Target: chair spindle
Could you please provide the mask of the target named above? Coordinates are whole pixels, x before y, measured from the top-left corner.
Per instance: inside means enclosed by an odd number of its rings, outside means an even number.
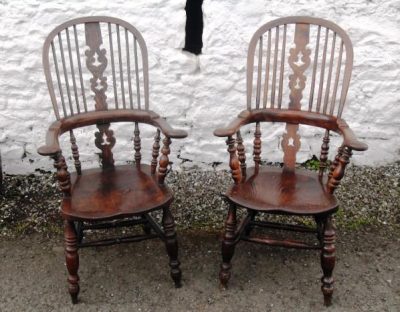
[[[65,83],[67,94],[68,102],[70,110],[70,114],[73,115],[74,115],[74,109],[73,111],[72,101],[69,83],[68,74],[66,67],[66,63],[64,54],[64,50],[61,37],[61,33],[58,33],[58,37],[59,45],[61,60],[64,76]]]
[[[271,108],[274,108],[275,106],[275,97],[276,83],[277,71],[277,67],[278,59],[277,61],[278,56],[279,40],[279,26],[274,29],[276,29],[275,40],[275,48],[274,55],[273,72],[272,82],[271,93]]]
[[[334,85],[334,89],[333,91],[331,105],[330,110],[330,114],[332,115],[334,111],[336,102],[337,91],[339,83],[340,74],[342,62],[343,47],[344,45],[343,40],[341,40],[340,48],[338,57],[338,61],[337,65],[335,81]]]
[[[319,165],[319,177],[321,178],[323,175],[327,166],[327,162],[329,150],[329,145],[330,139],[329,134],[329,130],[326,130],[323,138],[323,142],[321,148],[320,160]]]
[[[71,185],[70,176],[65,159],[61,152],[60,152],[53,156],[52,157],[54,161],[54,168],[56,168],[57,172],[56,176],[58,181],[60,191],[63,192],[64,197],[65,196],[70,196],[71,192]]]
[[[54,64],[55,68],[55,71],[57,79],[57,83],[60,95],[60,98],[64,115],[65,118],[67,115],[66,109],[65,107],[64,94],[63,89],[61,83],[60,75],[59,71],[57,58],[54,43],[54,41],[52,41],[51,44],[52,51]],[[57,105],[56,106],[53,102],[53,105],[55,109],[57,119],[61,119],[60,118]]]
[[[74,32],[75,44],[77,60],[79,76],[80,80],[80,84],[82,95],[83,102],[85,111],[86,112],[88,111],[85,92],[83,81],[82,68],[81,63],[81,59],[78,41],[78,37],[77,32],[76,25],[73,25]]]
[[[324,83],[325,71],[325,67],[326,59],[327,49],[329,38],[329,30],[330,29],[326,28],[325,35],[325,40],[323,52],[321,67],[320,76],[319,86],[318,93],[317,103],[316,112],[320,112],[321,103],[322,99],[322,95]]]
[[[259,109],[260,103],[261,84],[262,68],[262,60],[263,42],[263,38],[262,35],[259,39],[259,52],[258,57],[257,76],[257,80],[256,99],[256,109]]]
[[[265,78],[264,85],[263,104],[263,108],[266,108],[268,95],[269,80],[270,74],[270,69],[271,49],[271,30],[268,30],[267,49],[267,57],[266,61]]]
[[[237,156],[235,144],[235,140],[232,135],[227,137],[226,144],[228,145],[228,149],[227,149],[230,155],[230,161],[229,163],[233,180],[235,184],[239,184],[241,182],[242,178],[242,177],[239,160]]]
[[[281,61],[280,74],[279,83],[278,102],[278,108],[280,109],[282,105],[283,84],[284,72],[284,65],[286,61],[285,53],[286,51],[286,41],[287,25],[285,24],[284,26],[282,47],[281,56]]]
[[[256,122],[256,127],[254,135],[254,142],[253,140],[254,145],[253,154],[253,158],[255,165],[255,171],[258,172],[261,161],[261,137],[260,122]]]
[[[129,40],[128,31],[125,27],[125,34],[126,52],[127,70],[128,83],[128,87],[130,104],[130,108],[133,109],[133,105],[132,88],[131,74],[130,63]]]
[[[154,142],[152,152],[151,170],[151,174],[154,175],[156,171],[158,158],[159,154],[160,146],[160,131],[158,128],[156,134],[154,138]]]
[[[238,158],[240,162],[240,165],[242,174],[242,178],[245,178],[246,176],[246,157],[245,148],[243,144],[243,138],[242,138],[240,130],[238,131],[237,132],[237,137],[236,142],[237,140],[237,146]]]
[[[125,91],[124,88],[123,70],[122,63],[122,56],[121,45],[120,32],[119,25],[116,26],[117,31],[117,35],[118,53],[119,68],[120,74],[120,84],[122,99],[123,108],[126,109]]]
[[[74,65],[72,55],[72,51],[70,37],[69,30],[70,29],[66,28],[67,47],[68,47],[69,60],[71,72],[71,76],[73,87],[75,100],[76,104],[77,111],[78,115],[80,113],[80,109],[78,93],[77,90],[75,72]]]
[[[343,145],[342,150],[342,154],[338,157],[338,161],[337,165],[330,176],[327,184],[327,188],[329,193],[333,194],[336,189],[339,185],[342,178],[343,178],[346,166],[349,164],[352,153],[351,149]]]
[[[331,80],[332,76],[333,66],[335,51],[336,37],[336,33],[333,33],[333,37],[332,42],[330,57],[329,68],[328,74],[326,87],[325,94],[324,104],[323,109],[323,114],[326,114],[330,93]]]
[[[170,154],[170,149],[169,147],[171,143],[171,139],[169,137],[165,136],[163,140],[163,146],[161,150],[161,155],[159,163],[158,176],[158,181],[160,184],[164,184],[164,182],[167,172],[167,168],[169,163],[169,159],[168,155]]]
[[[134,40],[134,48],[135,66],[136,83],[137,93],[137,97],[138,109],[141,109],[141,103],[140,90],[139,71],[138,59],[137,46],[137,41],[135,37]]]
[[[113,43],[112,34],[112,30],[111,23],[108,23],[109,44],[110,48],[110,54],[111,64],[112,74],[113,84],[114,94],[115,108],[118,109],[118,93],[116,83],[115,63],[114,54]]]
[[[81,175],[81,163],[79,159],[79,152],[78,147],[76,143],[76,139],[72,129],[71,131],[70,129],[70,139],[72,154],[74,161],[74,165],[76,169],[77,174],[80,175]]]
[[[140,152],[141,148],[141,144],[140,133],[138,122],[135,122],[134,139],[134,147],[135,153],[134,157],[135,159],[135,163],[137,167],[140,167],[141,158],[141,154]]]
[[[319,24],[318,28],[316,41],[316,45],[315,49],[313,66],[312,77],[310,92],[309,101],[309,106],[308,111],[312,111],[313,102],[314,96],[315,82],[318,64],[319,47],[320,41],[321,26]]]
[[[336,155],[330,167],[330,171],[328,176],[329,180],[332,176],[333,174],[333,172],[338,165],[339,163],[339,159],[341,156],[342,155],[344,146],[343,145],[339,147]]]

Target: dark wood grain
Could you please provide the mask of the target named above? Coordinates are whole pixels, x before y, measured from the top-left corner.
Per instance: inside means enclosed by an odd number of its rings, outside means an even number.
[[[335,210],[338,205],[334,196],[329,193],[323,182],[318,178],[318,173],[297,169],[295,173],[278,168],[264,167],[260,167],[258,174],[255,168],[248,168],[246,180],[237,185],[234,185],[227,191],[226,196],[237,205],[258,211],[269,212],[281,212],[302,215],[311,215],[321,213],[326,213]]]
[[[280,247],[321,250],[322,284],[325,305],[332,304],[333,284],[333,271],[335,263],[335,232],[333,224],[333,215],[338,209],[338,203],[334,195],[343,177],[353,151],[365,151],[369,147],[358,139],[345,121],[341,118],[344,107],[352,70],[353,58],[353,49],[350,39],[343,29],[331,22],[323,19],[303,16],[296,16],[277,19],[265,24],[256,31],[250,42],[247,61],[247,109],[243,111],[224,128],[215,129],[214,135],[227,138],[231,172],[234,183],[226,192],[226,198],[230,205],[226,222],[222,245],[222,263],[219,276],[221,284],[226,287],[231,275],[231,262],[236,245],[240,240]],[[296,157],[300,147],[300,124],[325,129],[321,146],[319,170],[313,172],[298,168]],[[261,158],[268,163],[269,159],[262,158],[260,124],[265,122],[274,123],[285,123],[285,131],[280,138],[280,147],[283,153],[283,168],[265,166],[261,166]],[[245,147],[240,133],[242,126],[256,123],[255,137],[253,144],[254,167],[240,171],[239,163],[243,165]],[[306,215],[316,222],[316,227],[305,227],[292,224],[280,224],[254,218],[259,214]],[[316,235],[316,243],[286,238],[282,239],[272,236],[259,234],[257,228],[275,229],[281,231],[292,231]],[[328,171],[330,133],[332,131],[342,135],[343,141]],[[247,213],[241,220],[236,230],[236,207],[246,208]],[[289,64],[288,85],[284,85],[285,63]],[[233,137],[237,132],[237,150]],[[285,54],[286,44],[289,48],[289,55]],[[289,94],[288,99],[282,98],[283,94]],[[302,100],[305,94],[309,97],[307,101]],[[263,45],[265,38],[267,43]]]
[[[172,194],[168,187],[159,185],[156,179],[151,175],[150,166],[143,164],[139,167],[128,165],[105,169],[93,169],[83,170],[82,175],[79,176],[73,173],[71,176],[71,196],[63,200],[62,207],[62,213],[65,218],[75,220],[97,220],[108,219],[117,217],[125,217],[153,210],[169,204],[172,200]]]
[[[66,22],[55,28],[46,39],[43,51],[43,64],[47,83],[56,119],[50,126],[46,135],[46,144],[38,149],[39,154],[53,158],[59,187],[63,194],[61,209],[61,215],[64,219],[65,254],[68,273],[68,288],[73,303],[78,303],[79,285],[78,269],[79,265],[78,248],[97,246],[104,246],[160,238],[165,244],[170,260],[171,276],[177,288],[181,285],[181,272],[178,257],[178,245],[174,219],[169,207],[173,199],[172,193],[164,181],[168,171],[171,138],[183,138],[187,136],[186,131],[173,129],[163,118],[149,109],[149,90],[147,48],[143,38],[137,29],[128,23],[119,19],[108,17],[85,17]],[[117,141],[111,126],[115,122],[134,122],[133,143],[134,154],[127,161],[135,160],[135,165],[115,165],[112,150]],[[94,144],[100,151],[101,168],[86,169],[82,168],[77,141],[73,129],[96,125]],[[142,142],[140,136],[139,123],[144,123],[155,127],[157,132],[152,149],[152,158],[151,165],[142,163]],[[127,226],[143,226],[143,234],[93,239],[89,234],[94,231]],[[59,143],[59,136],[69,131],[72,156],[76,172],[70,174]],[[148,214],[155,210],[163,211],[162,226]],[[158,168],[158,177],[156,173],[159,152],[161,131],[165,137]],[[107,93],[113,94],[114,106],[109,105],[112,99],[107,99]],[[79,46],[84,46],[85,55],[81,55]],[[84,91],[88,82],[90,87],[89,93]],[[136,88],[136,104],[132,93]],[[131,64],[134,64],[135,73],[131,73]]]

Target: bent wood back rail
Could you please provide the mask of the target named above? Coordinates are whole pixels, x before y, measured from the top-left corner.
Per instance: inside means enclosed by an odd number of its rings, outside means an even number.
[[[183,138],[187,136],[186,131],[173,129],[164,119],[149,109],[148,53],[144,39],[137,29],[125,21],[116,18],[99,16],[79,18],[64,23],[54,29],[45,40],[43,51],[43,65],[47,83],[56,118],[55,122],[50,126],[46,136],[46,144],[38,149],[39,154],[53,157],[60,189],[63,193],[61,213],[64,220],[65,250],[68,273],[69,292],[73,303],[77,302],[79,290],[78,269],[79,265],[78,248],[139,241],[147,239],[160,238],[165,242],[170,261],[171,274],[176,286],[180,287],[181,273],[177,256],[178,250],[173,217],[169,208],[173,198],[172,192],[164,182],[169,161],[171,138]],[[115,165],[112,150],[117,141],[111,128],[112,122],[134,122],[134,129],[133,133],[134,165]],[[100,151],[101,169],[82,169],[77,140],[74,133],[74,129],[91,125],[96,125],[98,131],[94,134],[94,144]],[[86,230],[93,230],[131,226],[143,225],[144,234],[92,241],[85,238]],[[141,122],[155,127],[154,143],[152,148],[150,165],[142,163],[140,128]],[[73,162],[77,172],[70,174],[59,143],[59,138],[65,132],[69,132]],[[148,213],[158,209],[163,210],[162,229]],[[161,133],[164,137],[160,156]]]
[[[323,273],[322,288],[325,304],[330,305],[333,291],[333,282],[332,273],[335,261],[335,234],[332,215],[339,208],[334,193],[343,176],[353,150],[362,151],[367,150],[367,145],[359,141],[342,117],[350,81],[353,61],[353,50],[351,41],[343,29],[329,21],[312,17],[296,16],[277,19],[264,25],[257,30],[250,41],[247,62],[247,108],[225,128],[214,130],[216,136],[227,137],[228,150],[230,157],[230,165],[234,185],[226,192],[226,197],[230,204],[222,247],[223,262],[221,267],[220,282],[226,287],[230,277],[231,261],[236,243],[241,240],[285,247],[320,249]],[[315,173],[296,168],[296,157],[301,145],[299,125],[313,126],[325,129],[321,145],[319,172]],[[283,168],[262,167],[262,139],[261,122],[276,122],[285,123],[285,132],[280,143],[283,153]],[[316,233],[319,243],[314,245],[294,240],[278,240],[270,237],[250,235],[255,227],[264,227],[284,230]],[[267,213],[312,216],[316,222],[316,228],[311,228],[289,224],[280,224],[255,219],[258,213]],[[255,122],[253,153],[254,167],[247,168],[244,141],[240,131],[241,127]],[[328,171],[328,156],[331,130],[343,136],[343,142]],[[248,214],[237,226],[236,213],[237,206],[247,208]]]

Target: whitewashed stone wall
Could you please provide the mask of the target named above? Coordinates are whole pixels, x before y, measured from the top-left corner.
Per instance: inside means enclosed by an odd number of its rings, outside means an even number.
[[[355,51],[355,61],[353,76],[344,117],[356,132],[369,144],[370,148],[364,155],[354,154],[353,163],[358,164],[376,165],[399,160],[400,100],[400,2],[396,0],[379,1],[373,0],[278,1],[274,0],[204,0],[204,43],[203,54],[197,57],[181,51],[184,42],[185,10],[185,0],[85,1],[70,1],[0,0],[0,144],[4,170],[9,173],[22,173],[31,172],[38,168],[51,169],[51,161],[36,154],[36,150],[44,141],[45,129],[54,118],[41,65],[41,50],[45,37],[56,26],[65,20],[88,15],[108,15],[121,18],[135,25],[142,33],[148,45],[150,62],[150,104],[153,110],[165,116],[172,125],[188,130],[189,138],[182,140],[174,140],[172,158],[175,168],[198,166],[204,169],[211,169],[214,162],[225,162],[217,168],[225,168],[228,161],[223,140],[212,136],[212,130],[227,123],[227,115],[233,117],[245,107],[245,65],[248,42],[257,28],[267,21],[280,17],[292,15],[309,15],[330,19],[338,24],[348,32],[353,42]],[[117,138],[115,153],[118,162],[133,157],[131,140],[133,129],[125,124],[113,125]],[[78,140],[83,160],[91,166],[98,162],[93,145],[93,128],[78,131]],[[279,141],[282,131],[274,128],[270,131],[265,128],[264,160],[281,161]],[[298,161],[303,161],[319,153],[321,137],[312,132],[305,132]],[[145,143],[150,143],[151,132],[144,131]],[[150,154],[149,144],[146,159]],[[249,133],[247,140],[252,140]]]

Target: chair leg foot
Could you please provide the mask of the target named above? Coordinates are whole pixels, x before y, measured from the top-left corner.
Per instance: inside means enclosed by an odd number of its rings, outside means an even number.
[[[71,300],[72,304],[77,304],[78,302],[78,293],[74,294],[70,294],[71,296]]]
[[[336,252],[335,243],[335,229],[333,223],[332,216],[328,216],[324,221],[323,241],[323,245],[321,253],[321,264],[323,272],[322,283],[321,289],[323,293],[324,297],[324,302],[325,306],[330,306],[332,302],[332,296],[334,289],[334,280],[332,274],[335,264],[335,250]]]
[[[79,286],[79,278],[78,273],[79,263],[78,246],[77,248],[78,239],[74,224],[72,221],[64,220],[64,232],[65,248],[65,252],[66,264],[68,272],[68,288],[71,298],[73,304],[76,304],[78,302]]]
[[[219,276],[220,282],[222,287],[227,288],[228,282],[231,276],[231,260],[234,254],[235,247],[236,243],[236,227],[237,223],[236,214],[236,206],[231,203],[228,214],[225,224],[225,231],[222,243],[222,258],[223,262],[222,262],[220,271]]]
[[[178,247],[177,236],[175,230],[175,224],[174,219],[170,210],[169,207],[163,207],[163,220],[162,220],[165,236],[165,240],[166,248],[169,258],[170,274],[175,284],[176,289],[181,287],[181,278],[182,274],[180,268],[180,263],[178,259]]]

